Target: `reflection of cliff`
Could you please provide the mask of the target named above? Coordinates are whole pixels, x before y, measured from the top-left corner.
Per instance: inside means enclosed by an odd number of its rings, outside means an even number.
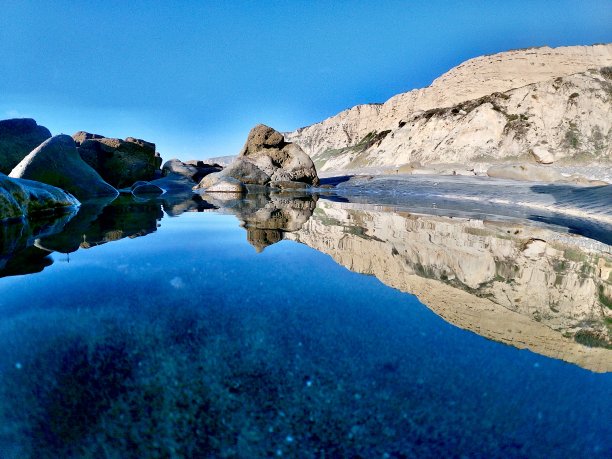
[[[313,217],[299,231],[286,236],[330,255],[341,264],[354,271],[374,275],[387,285],[416,295],[425,304],[442,317],[458,326],[492,339],[572,362],[595,371],[612,371],[612,351],[608,350],[612,343],[610,327],[612,287],[612,255],[609,247],[582,238],[558,234],[545,229],[473,220],[351,209],[350,205],[326,202],[315,210]]]
[[[205,199],[226,211],[235,215],[241,220],[243,226],[247,231],[247,240],[259,253],[267,247],[282,240],[285,233],[298,231],[307,222],[316,206],[317,198],[311,195],[293,192],[281,192],[279,193],[256,193],[248,194],[244,200],[239,195],[232,199],[219,200],[219,196],[204,195]]]

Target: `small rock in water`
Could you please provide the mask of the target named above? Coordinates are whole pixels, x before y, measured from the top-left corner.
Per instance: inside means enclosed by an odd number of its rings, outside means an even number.
[[[175,288],[178,289],[184,288],[185,286],[184,282],[183,281],[180,277],[177,276],[170,280],[170,285]]]

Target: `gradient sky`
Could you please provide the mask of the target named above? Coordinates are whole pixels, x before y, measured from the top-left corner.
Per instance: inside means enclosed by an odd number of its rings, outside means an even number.
[[[112,137],[138,137],[155,142],[165,160],[176,156],[184,160],[237,153],[252,126],[261,122],[284,131],[311,124],[359,103],[383,102],[395,94],[430,84],[435,77],[470,57],[517,48],[546,45],[555,46],[612,42],[612,1],[343,1],[241,1],[50,1],[0,0],[0,118],[32,117],[56,134],[84,130]]]

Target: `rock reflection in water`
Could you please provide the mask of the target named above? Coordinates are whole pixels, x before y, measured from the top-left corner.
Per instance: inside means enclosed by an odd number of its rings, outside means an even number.
[[[30,221],[0,225],[0,277],[40,272],[53,263],[52,252],[68,254],[80,249],[86,249],[110,242],[147,235],[156,231],[165,211],[168,216],[176,216],[185,212],[209,210],[216,208],[195,194],[177,194],[145,199],[123,194],[115,199],[97,199],[84,202],[75,214]]]
[[[453,324],[491,339],[571,362],[595,371],[612,371],[612,334],[611,330],[612,304],[612,255],[610,246],[580,237],[524,225],[457,218],[426,216],[372,209],[367,207],[326,201],[318,206],[312,217],[301,229],[286,236],[332,256],[336,261],[352,271],[373,275],[387,285],[415,295],[432,310]]]
[[[258,252],[262,252],[266,247],[283,240],[285,234],[297,231],[308,221],[316,207],[318,197],[312,194],[295,192],[279,192],[275,193],[248,193],[244,199],[241,195],[225,194],[203,195],[206,200],[226,212],[234,214],[241,221],[241,225],[247,230],[247,240]]]

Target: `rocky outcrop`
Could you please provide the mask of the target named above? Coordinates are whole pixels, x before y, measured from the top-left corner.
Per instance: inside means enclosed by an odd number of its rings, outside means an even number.
[[[72,194],[81,200],[105,196],[115,196],[119,193],[114,188],[104,181],[100,175],[85,162],[80,157],[73,139],[67,135],[58,135],[47,140],[23,159],[10,173],[10,177],[30,179],[58,187]]]
[[[267,126],[259,124],[252,129],[243,148],[235,161],[219,173],[207,175],[194,189],[209,189],[218,182],[230,178],[239,181],[246,185],[263,186],[276,186],[275,184],[281,182],[299,182],[306,186],[320,184],[313,162],[298,145],[285,142],[282,134]]]
[[[8,220],[51,214],[64,213],[73,210],[80,205],[79,201],[71,195],[66,193],[62,190],[53,186],[29,180],[10,178],[5,175],[0,173],[0,222]]]
[[[164,176],[170,174],[178,174],[186,177],[192,180],[197,184],[206,176],[212,173],[220,172],[223,168],[223,167],[215,163],[208,163],[198,160],[192,160],[185,162],[183,162],[178,159],[171,159],[164,164],[162,168],[162,173]]]
[[[37,125],[36,121],[32,119],[9,119],[0,121],[0,173],[9,174],[12,169],[26,156],[35,148],[47,139],[51,137],[51,133],[47,128]]]
[[[377,166],[398,167],[416,161],[424,163],[449,163],[524,157],[526,161],[551,162],[566,158],[577,161],[593,159],[611,160],[610,136],[612,119],[611,98],[612,72],[608,69],[598,70],[612,65],[612,44],[602,45],[518,50],[472,59],[451,70],[434,81],[431,86],[395,96],[383,104],[360,105],[314,125],[285,134],[286,139],[300,145],[312,158],[320,171]],[[546,150],[548,154],[540,157],[541,150]]]
[[[156,154],[154,143],[130,137],[124,140],[106,137],[96,134],[79,131],[72,136],[77,145],[79,154],[83,160],[99,173],[104,180],[116,188],[130,187],[134,182],[141,180],[147,181],[155,178],[155,174],[161,167],[161,157]]]
[[[491,339],[571,362],[595,371],[612,371],[612,331],[608,325],[612,312],[612,257],[609,246],[582,238],[518,224],[490,222],[460,218],[426,216],[361,209],[358,205],[324,202],[298,231],[286,234],[286,238],[301,242],[330,255],[339,263],[353,271],[375,276],[387,285],[415,295],[426,305],[449,322]]]

